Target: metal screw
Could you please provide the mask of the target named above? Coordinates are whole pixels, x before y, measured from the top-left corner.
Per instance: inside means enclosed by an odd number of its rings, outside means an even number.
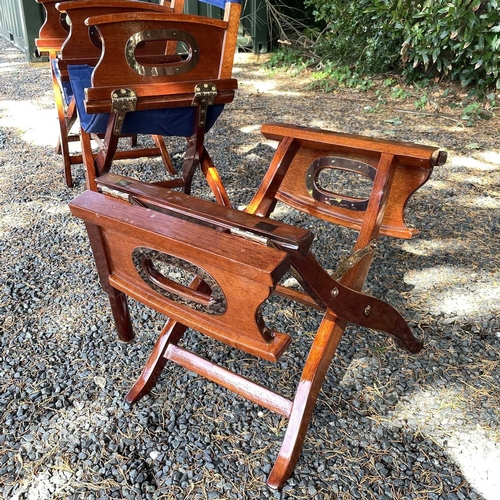
[[[339,295],[339,291],[337,287],[336,287],[331,290],[331,296],[333,297],[337,297]]]
[[[371,311],[371,306],[369,305],[368,304],[364,310],[364,312],[365,316],[369,316],[369,315]]]

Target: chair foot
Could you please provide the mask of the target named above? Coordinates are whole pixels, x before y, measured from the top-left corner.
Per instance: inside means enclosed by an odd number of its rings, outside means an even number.
[[[395,337],[397,336],[392,336],[397,346],[413,354],[417,354],[422,350],[424,346],[423,342],[419,340],[410,332],[402,338]]]
[[[65,165],[64,168],[64,176],[65,182],[68,188],[73,188],[73,181],[71,169],[71,165]]]
[[[140,376],[128,393],[124,399],[131,404],[136,402],[144,396],[149,393],[156,383],[165,365],[167,360],[164,355],[169,344],[176,344],[180,339],[186,330],[185,326],[171,319],[169,319],[165,325]]]

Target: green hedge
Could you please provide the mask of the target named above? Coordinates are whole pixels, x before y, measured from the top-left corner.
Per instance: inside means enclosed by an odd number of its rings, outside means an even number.
[[[364,74],[381,73],[396,69],[403,71],[409,78],[438,77],[459,81],[464,85],[473,84],[483,88],[492,87],[500,88],[500,6],[498,0],[360,0],[353,2],[346,0],[305,0],[305,6],[311,9],[318,25],[322,30],[315,47],[318,57],[323,60],[349,66]]]

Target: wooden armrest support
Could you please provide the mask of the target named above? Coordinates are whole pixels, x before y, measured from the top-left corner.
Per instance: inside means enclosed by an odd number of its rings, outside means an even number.
[[[237,228],[243,232],[250,231],[256,235],[279,243],[285,248],[292,249],[305,255],[311,246],[313,239],[313,234],[308,230],[283,223],[279,221],[254,216],[245,212],[239,211],[184,194],[116,174],[110,173],[99,178],[97,183],[98,189],[104,191],[106,188],[124,193],[132,197],[134,201],[157,210],[172,214],[180,214],[184,217],[190,218],[194,221],[227,230]]]
[[[447,153],[435,147],[416,144],[412,143],[381,139],[358,135],[336,132],[281,123],[269,123],[262,126],[261,131],[266,139],[280,141],[287,137],[295,138],[304,146],[320,149],[320,145],[331,146],[348,150],[379,154],[386,153],[394,155],[400,164],[431,168],[446,163]]]

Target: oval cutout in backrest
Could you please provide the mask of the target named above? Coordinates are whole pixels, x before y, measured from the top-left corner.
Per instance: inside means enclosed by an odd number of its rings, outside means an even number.
[[[366,210],[373,186],[373,180],[376,174],[376,170],[372,165],[356,160],[338,157],[321,157],[312,162],[306,173],[306,186],[310,195],[316,200],[329,205],[357,211]]]
[[[336,168],[324,168],[318,171],[316,182],[319,189],[333,193],[340,193],[344,196],[363,200],[369,198],[372,190],[373,184],[372,180],[365,176],[351,170],[347,170]]]
[[[146,30],[136,33],[130,37],[125,46],[125,54],[128,65],[137,73],[144,76],[170,76],[182,74],[190,71],[198,64],[200,53],[198,43],[194,36],[185,31],[177,29],[157,29],[153,30]],[[182,48],[183,56],[178,55],[152,54],[145,55],[140,53],[145,50],[146,44],[157,46],[160,42],[166,45],[171,43],[177,47],[177,44],[182,42]]]
[[[102,42],[101,37],[98,30],[95,26],[89,26],[88,29],[88,35],[90,40],[94,46],[100,50],[102,50]]]
[[[157,293],[170,300],[199,311],[213,315],[221,315],[226,311],[227,307],[226,299],[220,286],[210,274],[201,268],[187,261],[156,250],[145,247],[136,247],[132,253],[132,260],[139,275],[147,285]],[[188,287],[195,277],[201,278],[204,283],[200,290]]]

